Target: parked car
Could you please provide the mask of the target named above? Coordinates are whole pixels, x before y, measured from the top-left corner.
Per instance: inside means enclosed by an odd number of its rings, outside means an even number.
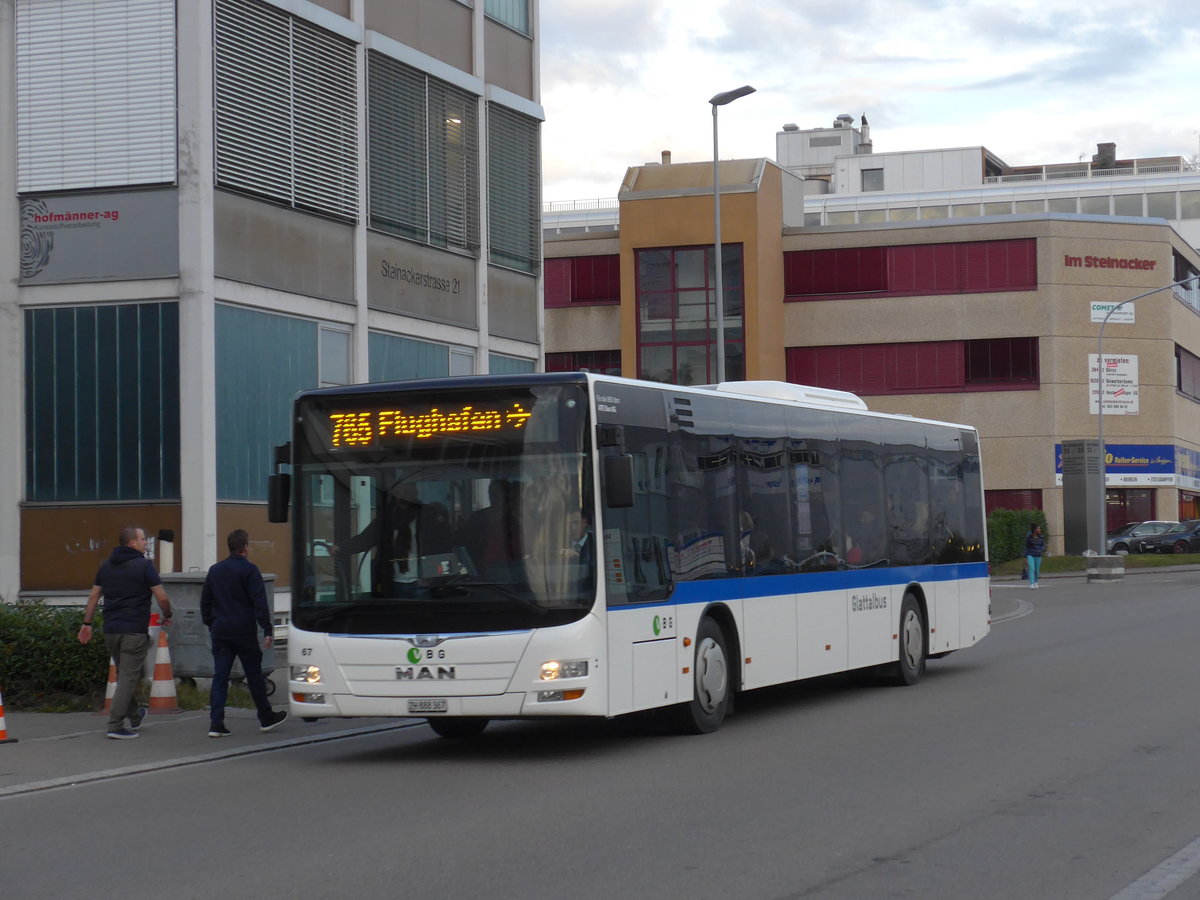
[[[1142,539],[1142,552],[1166,552],[1185,553],[1200,552],[1200,519],[1194,519],[1185,521],[1171,529],[1158,535]]]
[[[1139,522],[1130,522],[1107,534],[1106,543],[1107,552],[1111,554],[1117,553],[1142,552],[1142,541],[1150,537],[1159,535],[1178,525],[1178,521],[1158,520],[1151,520]]]

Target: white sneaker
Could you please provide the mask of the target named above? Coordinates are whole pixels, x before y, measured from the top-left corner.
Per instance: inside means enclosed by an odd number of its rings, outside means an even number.
[[[1038,588],[1036,583],[1032,583],[1029,586],[1030,590]]]

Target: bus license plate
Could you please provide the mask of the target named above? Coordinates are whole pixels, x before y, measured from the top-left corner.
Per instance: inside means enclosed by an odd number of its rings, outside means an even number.
[[[408,702],[408,713],[444,713],[448,711],[448,704],[446,699],[410,699]]]

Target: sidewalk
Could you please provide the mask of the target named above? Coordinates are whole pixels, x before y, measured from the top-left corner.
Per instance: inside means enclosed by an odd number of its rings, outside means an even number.
[[[208,738],[208,711],[200,710],[147,715],[137,740],[107,740],[107,716],[99,713],[44,713],[4,711],[7,736],[17,741],[0,745],[0,799],[37,790],[73,785],[136,773],[261,752],[266,750],[418,725],[419,719],[324,719],[310,723],[292,716],[268,734],[261,733],[254,709],[231,709],[226,710],[226,724],[233,734],[219,739]],[[287,708],[278,702],[275,708]]]

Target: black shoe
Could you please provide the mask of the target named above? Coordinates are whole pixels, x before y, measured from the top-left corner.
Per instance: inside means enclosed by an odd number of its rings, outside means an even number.
[[[136,714],[129,718],[129,726],[131,730],[136,731],[140,728],[148,712],[147,707],[139,707]]]
[[[268,732],[272,730],[287,719],[289,713],[285,710],[273,711],[270,719],[260,725],[261,732]]]
[[[229,729],[223,725],[217,725],[211,726],[207,737],[214,738],[219,738],[225,736],[229,736],[231,733]]]
[[[121,727],[107,732],[107,738],[117,740],[124,740],[135,739],[139,737],[139,733]]]

